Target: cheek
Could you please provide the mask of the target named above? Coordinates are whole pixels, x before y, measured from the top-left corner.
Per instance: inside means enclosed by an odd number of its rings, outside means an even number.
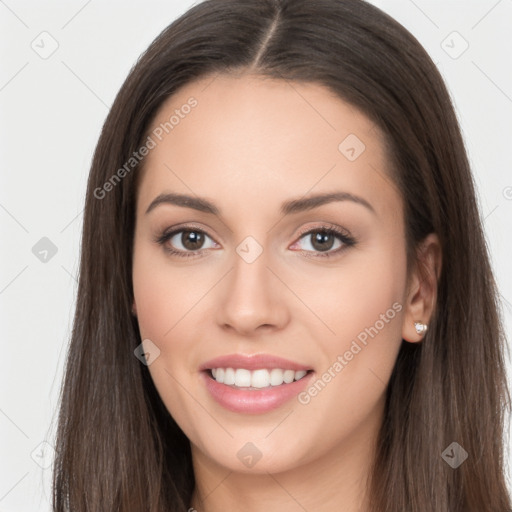
[[[175,420],[189,435],[195,433],[195,424],[189,420],[198,412],[194,408],[194,404],[184,389],[191,376],[193,365],[191,360],[190,325],[188,321],[194,316],[186,314],[199,299],[198,290],[194,290],[186,276],[174,269],[155,251],[144,247],[137,248],[134,255],[133,276],[134,295],[137,307],[137,319],[142,340],[151,340],[159,350],[158,355],[148,367],[151,377],[163,403]]]
[[[211,270],[197,266],[186,267],[173,264],[167,259],[160,248],[156,250],[148,244],[141,243],[135,246],[132,277],[134,294],[137,310],[137,319],[142,340],[149,339],[158,347],[159,355],[149,367],[152,378],[164,402],[170,411],[186,411],[187,395],[180,384],[186,383],[197,373],[198,355],[197,341],[209,326],[201,324],[206,320],[203,309],[206,296],[218,277],[211,275]]]
[[[386,335],[381,337],[384,343],[386,338],[400,336],[401,329],[400,312],[403,308],[402,304],[405,285],[405,253],[398,249],[375,245],[375,250],[355,251],[347,256],[337,268],[328,269],[319,268],[302,273],[308,278],[303,278],[301,284],[297,281],[295,289],[322,322],[323,326],[318,321],[322,335],[319,339],[329,340],[330,352],[348,349],[351,341],[359,336],[364,341],[366,330],[374,327]]]
[[[154,339],[164,343],[166,339],[172,338],[176,326],[186,320],[187,313],[199,299],[204,290],[194,284],[198,276],[187,275],[189,271],[172,267],[163,255],[163,249],[156,249],[140,244],[134,251],[133,282],[134,295],[137,307],[137,317],[142,338]]]
[[[378,425],[384,401],[384,394],[401,344],[402,288],[405,284],[405,263],[399,254],[385,256],[381,251],[371,257],[360,257],[334,276],[324,288],[324,293],[308,293],[315,302],[311,307],[323,312],[321,317],[335,334],[329,333],[325,328],[317,330],[317,346],[322,352],[322,362],[315,380],[299,397],[299,413],[303,419],[303,424],[317,444],[317,449],[327,451],[335,440],[350,438],[356,444],[354,436],[369,436],[368,425]],[[325,418],[319,423],[317,418]]]
[[[318,377],[322,380],[317,387],[321,392],[312,389],[312,397],[316,403],[311,409],[326,407],[337,417],[340,410],[342,416],[348,413],[358,415],[370,410],[381,396],[392,372],[401,343],[402,320],[404,309],[403,298],[406,276],[405,248],[376,243],[374,248],[352,254],[339,268],[330,273],[329,280],[317,274],[316,287],[312,287],[313,281],[309,282],[302,293],[307,293],[308,305],[319,314],[323,323],[317,330],[317,345],[322,354],[322,363]]]

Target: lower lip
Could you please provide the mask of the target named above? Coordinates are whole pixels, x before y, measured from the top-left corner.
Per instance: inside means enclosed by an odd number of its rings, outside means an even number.
[[[311,379],[314,372],[309,373],[301,379],[288,384],[283,384],[279,386],[272,386],[259,390],[250,390],[239,388],[238,389],[231,386],[219,383],[209,375],[209,372],[203,371],[201,374],[207,389],[215,400],[221,405],[228,410],[239,413],[264,413],[276,409],[296,396],[305,388]]]

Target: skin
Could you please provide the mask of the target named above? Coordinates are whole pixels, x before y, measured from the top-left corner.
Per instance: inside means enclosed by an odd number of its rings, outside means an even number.
[[[244,74],[207,77],[185,86],[163,104],[151,126],[155,129],[193,96],[199,102],[148,155],[137,195],[133,272],[134,306],[143,340],[150,339],[161,352],[148,368],[163,402],[191,442],[196,486],[191,506],[201,512],[236,510],[256,511],[341,510],[348,512],[366,510],[365,485],[384,411],[385,392],[402,340],[415,343],[423,339],[414,329],[414,321],[430,322],[441,263],[439,239],[431,233],[417,254],[430,274],[426,279],[416,269],[407,281],[403,201],[391,178],[380,131],[368,118],[318,84],[300,84]],[[366,327],[373,326],[397,302],[401,309],[307,405],[294,398],[276,410],[260,414],[244,414],[228,411],[213,400],[199,377],[199,365],[216,356],[228,354],[272,354],[310,366],[320,378]],[[170,255],[155,240],[165,229],[183,224],[204,230],[207,235],[198,255],[186,259]],[[321,258],[310,234],[300,235],[300,229],[319,229],[327,222],[349,232],[358,242],[329,258]],[[353,201],[332,202],[309,210],[283,216],[278,209],[284,201],[323,192],[343,191],[362,197],[374,208],[374,212]],[[145,213],[154,198],[165,191],[206,197],[220,209],[220,216],[164,203]],[[248,235],[254,238],[264,251],[253,263],[247,263],[235,250]],[[350,134],[355,134],[367,148],[352,162],[337,147]],[[236,455],[247,442],[252,442],[263,457],[250,469]],[[180,233],[165,245],[185,252]],[[335,237],[331,252],[344,245]]]

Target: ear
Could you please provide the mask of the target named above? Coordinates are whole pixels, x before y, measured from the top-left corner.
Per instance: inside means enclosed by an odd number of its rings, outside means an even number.
[[[441,273],[442,257],[441,245],[438,236],[434,233],[430,233],[422,242],[417,250],[417,260],[410,278],[405,303],[405,313],[403,317],[402,332],[402,338],[406,341],[414,343],[421,341],[425,333],[418,334],[415,327],[415,322],[420,322],[428,325],[436,304],[437,296],[438,281]]]
[[[132,314],[135,316],[137,316],[136,303],[134,298],[132,305]]]

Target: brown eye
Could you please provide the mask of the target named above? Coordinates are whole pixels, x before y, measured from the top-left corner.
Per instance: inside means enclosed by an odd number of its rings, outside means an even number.
[[[201,229],[192,228],[186,229],[184,228],[162,233],[154,241],[163,246],[165,251],[172,255],[186,257],[195,256],[207,249],[218,248],[216,242]],[[210,245],[207,244],[209,240]]]
[[[341,235],[331,230],[321,229],[317,229],[315,230],[311,230],[303,235],[302,234],[301,240],[303,244],[303,249],[308,251],[319,252],[324,252],[329,251],[332,249],[338,249],[345,241]],[[334,247],[337,241],[338,245]]]
[[[313,248],[319,251],[326,251],[332,249],[333,246],[336,239],[336,235],[335,237],[334,234],[324,231],[318,231],[310,233],[312,244],[311,244]]]
[[[323,226],[303,232],[298,241],[292,245],[298,248],[314,257],[329,257],[334,256],[351,247],[357,243],[356,239],[344,230],[330,226]]]
[[[186,230],[182,231],[181,240],[183,247],[188,250],[194,251],[200,249],[204,241],[204,233],[198,231]]]

